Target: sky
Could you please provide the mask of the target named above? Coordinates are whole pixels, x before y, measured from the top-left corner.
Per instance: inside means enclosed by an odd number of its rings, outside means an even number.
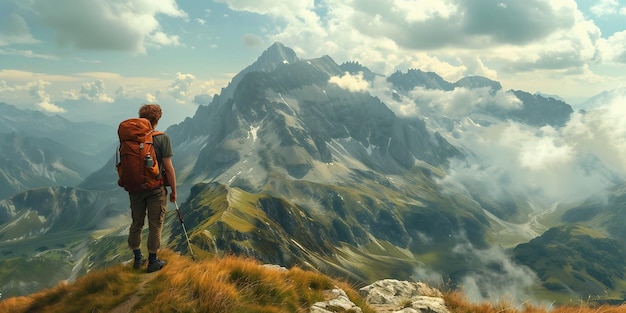
[[[451,83],[465,76],[480,75],[501,82],[504,88],[559,96],[575,106],[604,91],[626,86],[626,0],[314,0],[211,0],[203,1],[159,0],[0,0],[0,100],[22,109],[39,110],[75,119],[107,121],[126,115],[135,115],[141,102],[156,102],[163,106],[162,128],[192,116],[198,105],[204,105],[227,84],[234,75],[255,61],[276,40],[295,50],[300,58],[315,58],[329,54],[336,62],[357,61],[382,75],[413,68],[435,72]]]

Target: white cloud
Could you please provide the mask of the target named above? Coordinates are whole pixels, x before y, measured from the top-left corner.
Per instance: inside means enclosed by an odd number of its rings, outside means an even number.
[[[155,102],[159,101],[164,111],[164,117],[160,124],[164,128],[172,124],[178,123],[193,114],[197,108],[197,104],[193,103],[196,81],[192,91],[188,74],[180,74],[174,81],[165,79],[161,77],[143,76],[133,76],[127,77],[116,73],[106,72],[84,72],[63,76],[12,70],[0,70],[0,97],[3,101],[19,107],[54,112],[63,112],[65,117],[71,120],[87,120],[102,123],[115,123],[126,116],[137,114],[135,107],[144,102]],[[202,82],[199,93],[218,93],[225,84],[225,80],[219,80],[220,84],[210,80]],[[186,89],[185,98],[174,99],[167,91],[169,87],[174,92],[177,86],[179,91]],[[36,81],[42,81],[38,86],[34,86]],[[175,94],[177,96],[181,96],[180,92]]]
[[[183,74],[177,71],[174,81],[169,85],[167,90],[169,95],[171,95],[176,101],[180,103],[184,103],[188,101],[190,96],[191,87],[192,83],[196,80],[195,76],[191,74]]]
[[[31,96],[37,101],[37,106],[44,111],[54,113],[61,113],[66,112],[66,110],[52,103],[50,95],[45,91],[45,87],[51,83],[40,80],[27,84],[28,91]]]
[[[7,85],[6,81],[2,80],[0,80],[0,93],[6,92],[10,92],[14,91],[14,88],[10,86]]]
[[[51,102],[48,96],[47,96],[39,102],[37,104],[42,110],[47,112],[54,113],[63,113],[67,111]]]
[[[615,33],[607,39],[602,39],[599,45],[599,49],[601,57],[606,63],[617,63],[626,64],[626,30],[624,31]]]
[[[394,0],[391,9],[393,13],[403,16],[405,21],[409,23],[420,22],[432,19],[434,15],[445,19],[449,19],[452,16],[458,13],[459,6],[453,1],[422,1],[417,5],[416,1],[408,0]]]
[[[517,306],[522,306],[530,301],[534,301],[532,295],[532,288],[538,281],[537,275],[532,270],[525,266],[521,266],[512,261],[503,248],[493,247],[483,250],[477,249],[468,244],[459,244],[452,251],[461,255],[470,262],[487,265],[485,266],[478,266],[464,274],[461,283],[464,293],[470,301],[477,303],[495,301],[500,301]],[[530,303],[537,306],[540,303]]]
[[[346,4],[353,10],[349,23],[363,35],[372,37],[389,38],[402,47],[409,49],[434,49],[450,47],[467,47],[478,48],[504,44],[521,45],[542,40],[557,31],[570,28],[575,22],[576,4],[572,1],[541,1],[537,0],[513,2],[504,8],[496,3],[476,0],[469,1],[465,0],[429,1],[428,5],[417,5],[416,1],[382,0],[375,3],[368,1],[356,1]]]
[[[574,147],[563,142],[560,139],[557,131],[551,127],[547,126],[535,131],[524,129],[518,124],[512,124],[503,130],[499,139],[499,144],[512,150],[517,150],[517,163],[521,169],[526,169],[530,171],[539,172],[549,170],[553,170],[562,166],[569,167],[575,156]]]
[[[41,77],[37,78],[32,76],[32,73],[9,71],[4,70],[0,72],[0,78],[2,78],[6,72],[16,73],[22,75],[26,75],[31,74],[25,83],[21,84],[8,85],[5,80],[0,80],[0,94],[3,94],[5,100],[10,95],[21,93],[25,93],[36,102],[37,108],[47,112],[60,113],[66,112],[66,110],[56,105],[52,102],[50,94],[45,90],[51,83],[42,79]]]
[[[456,126],[458,141],[468,153],[468,159],[464,161],[453,161],[449,173],[442,183],[451,187],[460,188],[464,186],[481,187],[483,191],[500,200],[510,200],[510,194],[526,196],[544,204],[572,202],[584,199],[626,179],[626,161],[623,157],[626,153],[626,127],[622,120],[626,113],[626,107],[622,106],[626,99],[623,95],[609,100],[603,108],[583,113],[574,113],[565,127],[558,129],[547,127],[537,128],[513,122],[494,124],[486,127],[466,122]]]
[[[356,75],[352,75],[347,72],[342,76],[336,76],[330,77],[329,82],[330,83],[338,85],[341,89],[346,89],[353,92],[360,92],[367,91],[370,85],[368,81],[362,78],[364,73],[360,72]]]
[[[616,0],[601,0],[596,4],[594,5],[590,8],[591,12],[598,16],[617,14],[619,6],[619,2]]]
[[[78,91],[74,90],[66,91],[65,90],[64,95],[66,98],[74,100],[83,99],[90,101],[100,102],[107,103],[111,103],[115,100],[106,94],[106,88],[103,80],[98,79],[98,80],[88,83],[84,83]]]
[[[491,107],[496,107],[508,110],[517,109],[521,107],[521,101],[512,94],[501,90],[494,92],[488,87],[472,89],[462,88],[456,88],[451,91],[429,89],[418,87],[410,93],[411,97],[419,107],[427,107],[440,113],[450,117],[460,117],[467,116],[474,112]]]
[[[398,64],[398,68],[405,70],[410,69],[419,69],[428,72],[435,72],[443,78],[449,81],[456,81],[464,76],[469,72],[479,75],[491,78],[496,78],[497,74],[493,71],[487,69],[482,62],[479,57],[471,57],[465,58],[458,65],[454,65],[442,60],[439,58],[427,53],[420,52],[412,54],[414,58],[410,59],[408,58],[403,61],[407,64]]]
[[[603,162],[609,168],[622,176],[626,176],[626,160],[624,157],[626,154],[626,126],[623,121],[626,114],[626,92],[618,92],[612,97],[606,99],[604,105],[597,109],[594,109],[585,113],[578,113],[574,114],[570,121],[563,130],[563,136],[569,141],[576,143],[576,149],[579,154],[593,157]]]
[[[419,108],[416,104],[414,100],[408,97],[394,97],[392,91],[391,85],[387,82],[385,78],[377,78],[374,82],[374,88],[370,90],[370,94],[379,98],[396,114],[403,117],[415,117],[420,113]]]
[[[146,41],[159,45],[175,45],[179,44],[176,36],[165,34],[162,30],[157,15],[161,14],[173,17],[186,17],[187,15],[177,7],[175,0],[139,1],[124,2],[109,0],[93,2],[88,2],[77,0],[59,0],[52,2],[45,0],[32,0],[29,7],[35,14],[41,23],[51,29],[55,35],[57,44],[87,50],[120,50],[144,53]]]
[[[161,31],[157,31],[148,36],[150,43],[151,43],[157,46],[157,47],[162,46],[181,46],[180,39],[180,37],[176,35],[169,35]]]
[[[374,96],[378,97],[395,113],[400,116],[417,117],[424,118],[434,112],[436,116],[443,115],[447,118],[457,119],[469,116],[474,113],[491,112],[495,110],[502,110],[509,111],[522,108],[522,103],[513,93],[503,90],[494,90],[488,87],[473,88],[457,87],[452,90],[429,89],[419,86],[408,92],[406,97],[396,93],[393,86],[383,76],[375,79],[373,85],[369,87],[368,91]]]
[[[222,80],[218,81],[214,80],[207,80],[205,81],[201,81],[199,85],[199,90],[198,94],[208,94],[212,96],[213,95],[219,94],[222,88],[228,84],[228,81]]]
[[[153,103],[157,102],[157,97],[149,93],[146,93],[144,97],[145,100],[150,103]]]
[[[264,15],[269,15],[286,19],[295,19],[308,14],[310,10],[314,8],[314,0],[308,0],[297,1],[289,0],[259,0],[255,1],[245,0],[215,0],[219,3],[225,3],[233,10],[242,11],[246,11]]]

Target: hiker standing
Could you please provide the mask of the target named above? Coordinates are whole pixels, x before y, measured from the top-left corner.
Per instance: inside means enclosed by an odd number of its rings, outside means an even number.
[[[176,181],[175,172],[171,158],[173,154],[169,136],[166,134],[155,130],[162,113],[160,106],[156,104],[143,104],[139,110],[139,118],[129,119],[121,123],[118,132],[120,139],[119,160],[116,165],[120,179],[118,183],[127,190],[129,194],[132,222],[129,230],[128,243],[134,254],[133,268],[138,269],[147,262],[140,249],[142,232],[147,214],[149,233],[147,241],[148,259],[147,273],[160,270],[167,262],[156,257],[160,245],[162,228],[167,207],[167,190],[166,185],[170,185],[169,201],[176,202]]]

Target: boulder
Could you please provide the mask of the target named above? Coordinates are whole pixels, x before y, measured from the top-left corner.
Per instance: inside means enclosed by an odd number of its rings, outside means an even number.
[[[446,307],[441,293],[438,289],[430,287],[426,284],[419,282],[400,281],[392,279],[388,279],[378,281],[359,290],[362,297],[365,298],[366,302],[378,312],[409,313],[449,313]]]
[[[337,288],[330,290],[325,292],[326,301],[314,303],[310,310],[311,313],[319,313],[346,312],[360,313],[363,311],[359,307],[350,300],[344,290]]]

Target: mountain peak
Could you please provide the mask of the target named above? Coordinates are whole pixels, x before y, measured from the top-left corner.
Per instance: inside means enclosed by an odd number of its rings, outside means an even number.
[[[454,89],[454,86],[450,83],[446,81],[436,73],[432,72],[425,72],[419,69],[409,69],[406,74],[399,71],[396,72],[387,78],[387,81],[393,84],[395,88],[403,90],[411,90],[419,86],[428,89],[444,90],[449,91]]]
[[[373,72],[368,68],[361,64],[357,61],[349,61],[339,65],[342,70],[354,75],[360,72],[363,74],[363,78],[364,78],[369,81],[373,81],[376,76],[383,76]]]
[[[502,89],[502,85],[498,82],[482,76],[469,76],[461,79],[456,82],[455,86],[463,87],[472,89],[474,88],[489,87],[494,91],[498,91]]]
[[[294,51],[290,48],[286,46],[279,42],[276,42],[269,47],[269,48],[265,50],[257,60],[256,65],[264,69],[273,69],[279,64],[290,64],[299,61],[299,59]]]
[[[218,97],[212,101],[223,99],[222,101],[226,101],[233,96],[234,90],[244,76],[251,72],[273,72],[279,65],[296,63],[301,60],[292,49],[279,42],[275,42],[263,52],[254,63],[250,65],[233,77],[228,87],[223,89],[219,97]]]

